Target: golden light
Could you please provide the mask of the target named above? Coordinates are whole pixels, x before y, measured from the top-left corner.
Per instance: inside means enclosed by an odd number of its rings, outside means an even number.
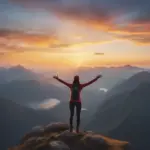
[[[66,56],[69,58],[67,58],[70,63],[71,63],[73,67],[77,68],[82,66],[86,64],[86,62],[88,62],[91,58],[91,53],[81,52],[73,52],[75,53],[71,53]]]
[[[59,64],[63,64],[62,63],[65,59],[67,63],[68,61],[69,66],[73,66],[71,67],[76,68],[86,64],[86,62],[87,62],[91,59],[91,55],[93,55],[93,53],[83,52],[55,52],[51,53],[45,52],[46,53],[42,53],[41,56],[44,59],[52,59],[50,60],[54,59],[52,60],[56,59],[55,60],[57,59]],[[59,57],[59,61],[58,59]]]

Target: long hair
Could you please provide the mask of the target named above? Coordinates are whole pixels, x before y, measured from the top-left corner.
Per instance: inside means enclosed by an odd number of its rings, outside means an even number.
[[[80,85],[80,83],[79,76],[75,75],[77,76],[74,76],[73,85]]]
[[[79,100],[79,95],[80,85],[79,76],[75,75],[77,76],[74,76],[74,78],[72,86],[72,99],[75,100]]]

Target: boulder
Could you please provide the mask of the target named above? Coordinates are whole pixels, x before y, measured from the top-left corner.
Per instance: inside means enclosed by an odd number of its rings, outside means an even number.
[[[71,149],[67,146],[69,145],[67,145],[61,141],[53,141],[51,142],[50,143],[50,150],[69,150]]]

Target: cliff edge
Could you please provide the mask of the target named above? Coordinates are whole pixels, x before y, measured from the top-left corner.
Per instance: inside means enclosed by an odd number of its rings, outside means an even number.
[[[58,122],[56,123],[52,123],[48,125],[44,126],[39,126],[35,127],[28,133],[23,137],[18,145],[8,149],[9,150],[127,150],[131,149],[130,143],[129,143],[125,141],[121,141],[109,138],[95,133],[91,131],[86,131],[79,133],[72,132],[72,133],[69,132],[69,128],[68,124]]]

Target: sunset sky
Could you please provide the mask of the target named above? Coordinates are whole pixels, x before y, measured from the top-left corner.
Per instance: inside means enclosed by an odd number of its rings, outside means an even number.
[[[21,64],[27,67],[42,68],[46,69],[53,68],[73,68],[83,66],[108,66],[130,64],[140,66],[150,66],[150,0],[72,0],[0,0],[0,66],[7,66]],[[104,56],[100,54],[104,52]]]

